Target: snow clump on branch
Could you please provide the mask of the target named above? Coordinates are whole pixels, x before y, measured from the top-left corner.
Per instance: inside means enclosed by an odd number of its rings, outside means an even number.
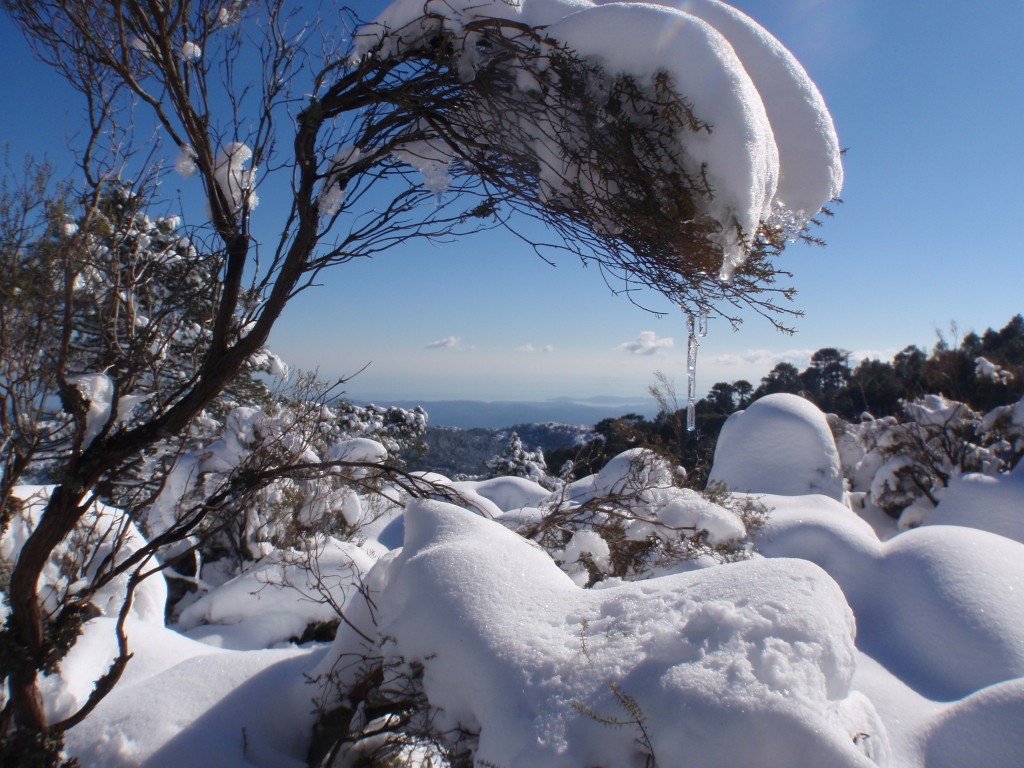
[[[253,152],[245,143],[233,142],[226,145],[217,158],[214,174],[218,184],[235,211],[243,209],[250,211],[258,206],[259,199],[255,191],[257,167],[246,168],[245,164],[253,158]]]
[[[660,216],[684,219],[721,260],[717,279],[729,280],[765,238],[776,244],[797,236],[816,214],[842,191],[843,172],[835,127],[819,91],[802,66],[782,44],[750,18],[718,0],[671,0],[663,5],[630,2],[592,3],[587,0],[524,0],[520,3],[468,0],[396,0],[373,22],[357,33],[355,56],[387,60],[444,40],[451,46],[459,78],[469,84],[500,58],[500,66],[521,69],[514,77],[524,95],[523,111],[535,113],[530,119],[504,111],[497,119],[511,138],[522,143],[538,165],[539,201],[558,207],[569,185],[579,185],[572,202],[591,207],[589,226],[600,235],[619,236],[622,222],[602,208],[602,200],[629,193],[624,181],[591,152],[565,152],[574,132],[583,130],[577,115],[568,115],[566,94],[542,87],[538,78],[563,86],[564,74],[551,75],[556,54],[568,54],[607,76],[604,84],[609,102],[623,95],[610,86],[624,78],[639,89],[661,95],[666,81],[678,104],[652,99],[658,109],[682,106],[684,113],[669,142],[660,142],[655,151],[666,167],[641,169],[672,174],[679,167],[694,198],[693,207],[676,205],[676,190],[660,190],[656,202]],[[497,29],[505,40],[531,40],[537,55],[496,57],[485,35]],[[627,119],[662,136],[665,115],[650,113],[627,97],[620,109],[637,111]],[[694,270],[695,250],[684,238],[677,246],[681,272],[687,276]],[[701,260],[696,272],[714,272]],[[536,118],[538,98],[544,118]]]

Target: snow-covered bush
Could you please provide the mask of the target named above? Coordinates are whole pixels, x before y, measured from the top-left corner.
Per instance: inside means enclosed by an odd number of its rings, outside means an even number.
[[[179,217],[151,217],[146,213],[147,197],[127,184],[111,185],[93,204],[77,208],[57,200],[37,229],[24,229],[21,243],[4,243],[4,271],[18,275],[17,283],[3,294],[4,347],[0,360],[6,416],[4,423],[4,455],[21,457],[7,466],[23,464],[23,479],[48,480],[47,473],[56,474],[76,442],[88,446],[100,435],[131,427],[152,411],[154,393],[182,385],[208,342],[218,258],[199,253],[183,230]]]
[[[332,640],[338,624],[354,602],[363,599],[363,579],[375,559],[355,544],[324,535],[312,535],[303,540],[301,549],[276,549],[241,573],[223,583],[196,581],[201,590],[182,601],[175,622],[176,629],[209,645],[240,650],[269,648],[292,642],[307,642],[312,639]]]
[[[1014,403],[996,408],[985,415],[980,426],[990,447],[999,457],[1007,471],[1013,471],[1024,457],[1024,398]]]
[[[675,765],[680,755],[700,766],[814,764],[856,767],[872,765],[865,752],[884,762],[886,738],[873,705],[850,688],[856,661],[853,616],[836,584],[815,566],[797,561],[752,560],[598,589],[580,589],[543,551],[494,522],[447,504],[419,501],[408,506],[405,545],[397,556],[380,561],[367,577],[374,611],[343,627],[317,671],[351,683],[341,688],[350,695],[330,700],[352,743],[408,749],[423,735],[403,737],[403,726],[427,724],[435,740],[472,756],[474,763],[512,768],[650,765]],[[771,724],[771,749],[764,749],[765,717]],[[344,748],[331,766],[350,765]],[[367,696],[367,683],[378,692]]]
[[[78,765],[61,762],[62,733],[96,705],[121,678],[130,659],[126,629],[129,622],[163,628],[168,591],[159,562],[146,551],[148,544],[124,510],[111,508],[93,499],[66,538],[49,552],[36,583],[43,634],[41,652],[36,658],[27,658],[17,639],[12,608],[20,593],[12,589],[12,574],[35,530],[55,489],[49,486],[16,486],[6,500],[0,542],[0,679],[10,683],[28,670],[38,670],[42,687],[55,714],[53,733],[39,736],[15,732],[0,746],[0,757],[6,765]],[[88,626],[88,622],[102,616],[112,624],[117,650],[90,683],[80,701],[70,708],[60,707],[67,680],[61,675],[63,663]],[[5,707],[10,707],[10,693],[6,689],[2,698]]]
[[[852,491],[866,494],[867,500],[891,516],[900,518],[900,526],[904,528],[919,525],[941,500],[952,478],[964,473],[975,472],[995,473],[1007,469],[1005,443],[1001,443],[990,426],[997,422],[1004,423],[1012,433],[1012,419],[1002,422],[1003,414],[1011,414],[1013,410],[1002,410],[984,418],[965,404],[937,395],[928,395],[903,404],[901,417],[871,418],[867,416],[856,424],[842,426],[847,451],[845,471]]]
[[[427,426],[427,416],[421,407],[413,410],[326,402],[330,389],[308,373],[265,405],[237,405],[222,420],[206,427],[207,438],[177,458],[159,495],[146,513],[147,532],[153,537],[179,526],[215,498],[219,505],[207,512],[188,540],[207,560],[228,555],[241,567],[278,549],[299,548],[312,537],[327,535],[347,539],[373,518],[373,495],[382,492],[387,464],[398,467],[393,456],[419,440]]]
[[[1013,372],[1007,370],[998,364],[991,361],[984,357],[978,356],[975,360],[975,374],[978,379],[986,379],[997,384],[1006,384],[1014,380]]]
[[[690,562],[704,564],[742,559],[750,555],[753,536],[761,526],[767,510],[750,497],[736,503],[723,487],[713,485],[704,493],[683,486],[685,474],[656,453],[645,449],[633,449],[615,457],[598,473],[562,487],[531,509],[507,516],[507,523],[527,538],[538,542],[580,586],[591,586],[607,578],[636,579],[670,571]]]
[[[383,68],[423,61],[439,64],[465,84],[442,124],[421,120],[391,155],[420,174],[423,186],[434,194],[457,188],[470,175],[486,180],[493,190],[481,213],[487,216],[510,191],[565,239],[566,248],[624,277],[658,289],[693,310],[713,304],[751,304],[772,313],[778,308],[771,299],[760,295],[776,272],[769,259],[839,192],[843,176],[836,134],[817,88],[791,54],[750,18],[717,1],[670,5],[539,2],[430,2],[396,0],[372,23],[356,32],[358,60]],[[353,165],[351,154],[345,154],[339,172]],[[658,183],[651,184],[651,169],[658,169]]]
[[[118,572],[119,568],[145,544],[145,540],[125,513],[94,500],[87,514],[69,537],[54,550],[41,577],[40,592],[44,609],[49,615],[60,616],[63,605],[75,605],[77,610],[66,615],[72,621],[67,626],[51,625],[47,630],[72,642],[83,620],[95,616],[117,617],[125,603],[129,579],[128,572]],[[14,497],[16,510],[9,518],[0,538],[0,571],[7,577],[22,548],[37,524],[52,488],[45,486],[19,486]],[[139,620],[163,625],[167,591],[163,577],[158,573],[132,586],[130,614]],[[8,608],[7,582],[0,578],[0,619],[6,619]],[[61,657],[55,648],[54,663]]]
[[[422,452],[425,448],[422,439],[427,430],[428,414],[420,405],[410,409],[393,406],[384,407],[373,404],[361,406],[348,402],[332,403],[331,410],[337,414],[338,426],[350,437],[366,437],[380,442],[393,458],[413,451]]]

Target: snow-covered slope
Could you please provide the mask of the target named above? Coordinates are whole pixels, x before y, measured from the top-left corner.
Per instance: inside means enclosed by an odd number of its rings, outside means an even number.
[[[660,766],[765,766],[1016,767],[1024,750],[1019,722],[1024,706],[1024,609],[1017,598],[1024,590],[1024,543],[965,525],[933,525],[896,534],[885,542],[847,504],[796,484],[792,493],[754,494],[771,512],[754,558],[627,582],[611,579],[584,590],[545,551],[482,514],[439,501],[417,500],[388,518],[404,538],[391,553],[376,539],[361,547],[329,543],[319,573],[346,617],[333,644],[295,647],[284,638],[305,621],[322,621],[325,607],[300,577],[272,558],[245,576],[213,590],[183,613],[184,625],[165,629],[149,615],[128,621],[134,657],[123,680],[88,719],[69,733],[68,747],[88,766],[303,766],[319,702],[333,707],[337,688],[323,687],[328,671],[338,680],[352,679],[360,655],[378,656],[392,672],[418,669],[438,731],[475,733],[478,759],[502,766],[627,766],[652,754]],[[797,478],[814,476],[835,450],[821,445],[820,412],[792,403],[735,418],[731,441],[746,447],[746,468],[732,456],[726,463],[738,477],[757,478],[762,448],[785,449],[787,467]],[[54,716],[72,712],[116,652],[110,618],[92,620],[60,672],[44,686]],[[543,489],[527,481],[461,483],[505,522],[536,517]],[[622,457],[585,485],[593,491],[614,489],[630,463]],[[1024,508],[1024,497],[1014,476],[999,488],[1000,502]],[[956,493],[962,521],[969,523],[971,479]],[[654,519],[665,500],[655,493],[646,512]]]

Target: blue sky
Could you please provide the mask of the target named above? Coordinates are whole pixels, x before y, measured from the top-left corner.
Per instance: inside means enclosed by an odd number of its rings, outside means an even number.
[[[1018,231],[1024,205],[1024,141],[1024,56],[1018,39],[1024,30],[1024,4],[1013,0],[980,0],[971,4],[941,0],[736,0],[733,4],[760,22],[796,54],[822,90],[847,150],[844,203],[821,232],[829,247],[790,246],[782,260],[799,292],[794,305],[805,312],[793,337],[779,334],[767,322],[753,316],[734,333],[724,321],[712,321],[698,360],[698,391],[718,381],[746,378],[755,383],[780,359],[803,366],[811,352],[826,345],[886,358],[910,343],[928,347],[955,321],[962,332],[1001,326],[1024,307],[1024,261]],[[272,339],[274,350],[290,363],[334,378],[370,366],[346,386],[351,395],[380,401],[411,398],[536,399],[559,396],[641,396],[660,369],[685,392],[685,322],[678,312],[660,319],[611,294],[597,271],[566,261],[553,269],[508,239],[485,234],[443,247],[417,246],[336,268],[320,287],[300,297],[282,319]],[[73,100],[63,98],[54,74],[27,58],[25,47],[4,18],[0,23],[0,64],[7,76],[0,102],[0,141],[10,142],[15,154],[46,151],[53,160],[78,119]],[[653,295],[644,301],[654,309],[670,310]]]

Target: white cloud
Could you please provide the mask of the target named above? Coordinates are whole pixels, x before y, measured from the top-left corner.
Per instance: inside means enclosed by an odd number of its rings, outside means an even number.
[[[534,353],[539,352],[547,354],[548,353],[552,353],[556,350],[553,344],[546,344],[539,348],[535,347],[532,343],[526,343],[515,348],[515,352],[528,353]]]
[[[452,348],[458,348],[460,345],[461,337],[452,335],[432,342],[427,345],[427,348],[431,349]]]
[[[764,349],[750,349],[745,351],[708,356],[702,360],[706,364],[728,368],[752,368],[762,370],[766,373],[776,365],[783,362],[790,363],[802,370],[810,366],[810,360],[816,349],[794,349],[775,351]],[[894,352],[882,350],[859,350],[849,353],[849,364],[852,369],[865,359],[891,360]]]
[[[657,338],[655,331],[642,331],[637,339],[619,345],[618,349],[634,355],[657,355],[662,354],[669,348],[674,347],[674,339],[670,337]]]

